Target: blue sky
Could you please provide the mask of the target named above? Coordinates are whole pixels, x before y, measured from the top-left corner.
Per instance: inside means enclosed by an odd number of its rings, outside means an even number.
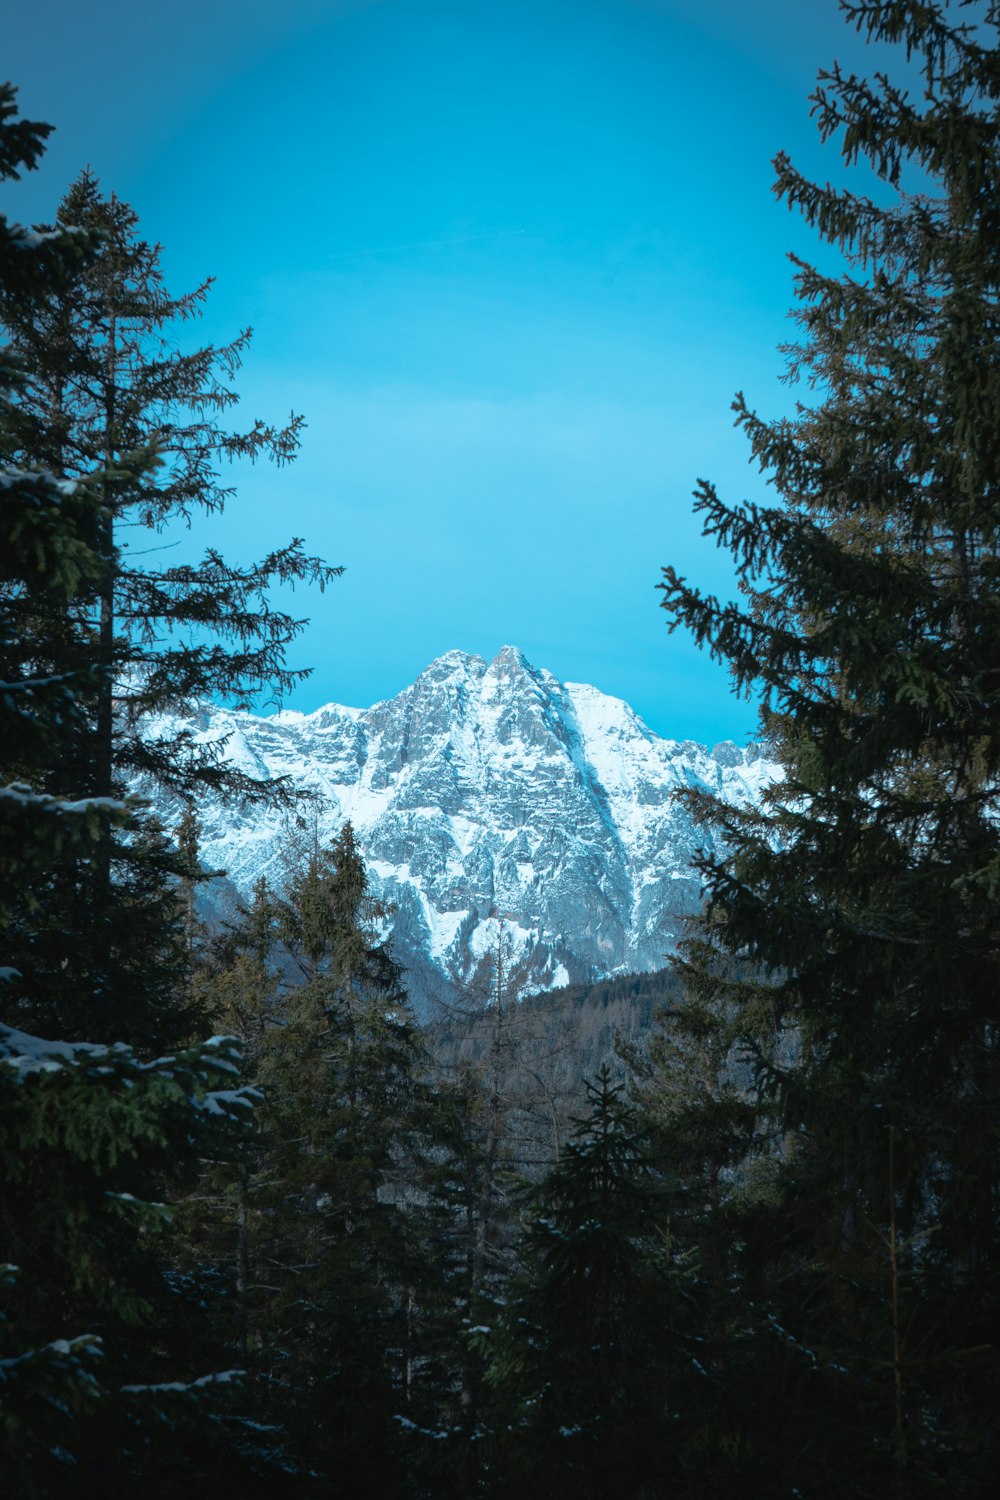
[[[818,69],[835,58],[869,69],[872,61],[831,0],[368,0],[181,0],[140,8],[131,0],[33,0],[5,19],[5,64],[25,114],[57,125],[42,171],[4,191],[4,209],[15,218],[49,218],[66,184],[86,164],[139,211],[145,236],[162,242],[169,285],[182,292],[210,273],[217,278],[199,337],[223,340],[250,323],[256,335],[239,383],[246,419],[303,411],[309,426],[294,466],[248,470],[228,511],[178,540],[175,556],[208,542],[244,561],[294,533],[347,573],[324,595],[295,595],[294,608],[312,619],[293,656],[316,670],[290,704],[307,710],[331,699],[361,706],[400,691],[432,657],[455,647],[491,656],[508,641],[563,679],[588,681],[629,701],[657,732],[679,738],[748,738],[755,708],[732,698],[725,672],[667,628],[654,588],[667,561],[714,591],[731,591],[729,560],[700,536],[690,494],[702,474],[733,499],[765,493],[728,410],[738,388],[766,414],[788,408],[777,344],[790,335],[788,251],[813,252],[810,234],[773,198],[771,158],[782,147],[812,176],[838,176],[836,151],[819,147],[807,102]]]

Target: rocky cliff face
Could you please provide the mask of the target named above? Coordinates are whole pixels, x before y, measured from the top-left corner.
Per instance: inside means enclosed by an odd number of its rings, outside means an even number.
[[[288,711],[269,717],[206,708],[195,725],[200,736],[226,739],[224,755],[255,775],[289,774],[299,786],[319,794],[319,834],[328,839],[351,820],[377,893],[397,907],[393,922],[397,954],[408,968],[415,1001],[424,1012],[470,977],[502,927],[529,987],[540,990],[618,972],[658,968],[676,945],[682,917],[698,902],[698,880],[690,865],[694,852],[711,841],[671,796],[679,787],[704,786],[732,801],[755,800],[776,771],[757,748],[661,740],[622,702],[583,684],[560,684],[549,672],[533,668],[516,648],[505,647],[491,663],[455,650],[436,660],[400,696],[362,711],[332,704],[309,715]],[[262,874],[281,879],[282,816],[242,813],[212,804],[202,807],[204,863],[224,870],[242,893]]]

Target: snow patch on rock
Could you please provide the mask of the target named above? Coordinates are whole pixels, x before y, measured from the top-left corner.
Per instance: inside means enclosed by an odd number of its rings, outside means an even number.
[[[698,904],[699,882],[691,862],[700,847],[712,848],[711,833],[696,827],[675,794],[686,787],[703,788],[730,802],[754,803],[779,772],[758,746],[705,745],[659,738],[625,702],[586,684],[563,684],[508,645],[491,661],[454,650],[435,660],[397,697],[363,710],[330,704],[309,714],[287,709],[267,717],[206,706],[184,725],[206,741],[226,740],[222,756],[252,776],[289,776],[297,788],[316,794],[320,837],[330,840],[351,820],[376,894],[396,906],[394,925],[399,956],[417,977],[417,1004],[426,1010],[439,979],[441,994],[467,982],[503,933],[511,959],[523,965],[525,988],[544,989],[614,973],[660,967],[676,946],[685,916]],[[278,813],[242,813],[211,800],[201,807],[204,864],[224,870],[244,894],[259,875],[280,880],[284,819]],[[160,719],[150,732],[168,733],[170,722]]]

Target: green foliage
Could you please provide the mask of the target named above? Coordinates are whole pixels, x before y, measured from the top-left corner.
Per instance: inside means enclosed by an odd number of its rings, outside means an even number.
[[[78,679],[70,673],[55,681],[17,659],[19,638],[31,596],[36,593],[58,611],[102,575],[97,545],[98,517],[93,495],[84,487],[61,488],[49,474],[19,468],[12,460],[11,435],[17,425],[14,401],[21,373],[6,349],[0,355],[0,607],[0,725],[5,737],[23,743],[22,764],[27,770],[43,763],[62,718],[74,716]],[[10,1331],[8,1305],[20,1282],[18,1267],[7,1262],[3,1271],[3,1306],[0,1327],[0,1434],[7,1471],[27,1476],[39,1454],[60,1443],[62,1429],[93,1408],[99,1390],[94,1371],[101,1350],[97,1338],[80,1330],[69,1339],[56,1319],[35,1343],[30,1332]],[[89,803],[74,806],[32,790],[27,781],[11,779],[0,791],[0,841],[5,851],[0,889],[0,918],[4,923],[52,858],[84,846],[102,831],[111,810]],[[0,283],[7,292],[33,295],[69,271],[79,249],[66,234],[44,243],[4,217],[0,219]],[[0,175],[8,179],[35,165],[50,127],[18,119],[13,88],[0,87]],[[19,1150],[25,1123],[19,1083],[5,1062],[0,1065],[0,1142],[6,1169],[16,1171],[24,1166]],[[31,1409],[36,1401],[42,1409],[65,1416],[59,1428],[43,1437]],[[0,987],[18,977],[4,955]],[[8,1135],[7,1119],[11,1112],[22,1122]],[[42,1129],[42,1120],[32,1120],[32,1134]]]
[[[494,1327],[483,1327],[477,1339],[489,1358],[487,1380],[494,1397],[495,1454],[489,1468],[497,1473],[495,1492],[504,1495],[515,1478],[520,1492],[531,1495],[630,1496],[659,1492],[676,1465],[671,1430],[671,1367],[679,1360],[691,1371],[682,1333],[692,1289],[692,1268],[675,1256],[669,1225],[669,1202],[634,1113],[625,1105],[606,1068],[587,1090],[589,1108],[560,1158],[544,1179],[522,1189],[526,1222],[524,1275],[515,1283]]]
[[[288,1482],[305,1485],[308,1472],[335,1479],[344,1494],[404,1493],[406,1464],[417,1470],[448,1393],[446,1348],[454,1313],[443,1287],[455,1265],[449,1249],[452,1095],[428,1088],[420,1041],[383,932],[385,913],[369,896],[364,868],[349,824],[329,851],[301,837],[290,838],[285,892],[279,897],[260,882],[251,904],[209,948],[198,982],[224,1026],[242,1036],[251,1075],[264,1094],[255,1131],[213,1162],[184,1210],[195,1261],[221,1333],[250,1372],[253,1419],[272,1431],[268,1453],[280,1450]],[[257,1462],[264,1483],[266,1453]]]
[[[866,163],[882,182],[877,199],[809,183],[779,156],[777,192],[848,259],[840,278],[796,261],[801,343],[789,350],[791,374],[807,376],[819,399],[788,419],[768,423],[738,399],[737,417],[780,499],[775,504],[728,506],[706,481],[697,494],[706,529],[735,556],[746,601],[722,606],[666,569],[664,607],[732,669],[738,688],[762,695],[762,721],[786,772],[762,811],[734,811],[694,796],[691,804],[727,834],[729,855],[702,865],[709,900],[701,941],[690,948],[684,972],[697,1006],[745,1069],[743,1100],[670,1115],[702,1163],[726,1163],[723,1209],[736,1229],[729,1264],[745,1308],[736,1331],[758,1398],[743,1384],[744,1446],[730,1469],[761,1493],[868,1494],[981,1493],[998,1466],[994,1429],[1000,1273],[996,1252],[998,1058],[994,1019],[1000,940],[990,878],[998,860],[1000,565],[1000,361],[997,356],[1000,268],[997,6],[866,2],[843,9],[872,39],[899,43],[923,76],[924,95],[832,71],[822,75],[814,104],[823,138],[839,134],[845,161]],[[769,1137],[772,1168],[753,1166]],[[766,1192],[749,1192],[764,1169]]]
[[[71,805],[46,797],[37,784],[37,773],[51,758],[68,725],[84,716],[79,698],[95,679],[88,663],[76,662],[55,674],[29,628],[36,612],[43,608],[50,620],[61,617],[106,575],[100,551],[100,506],[92,483],[64,484],[52,472],[17,461],[24,369],[13,351],[6,345],[0,349],[0,653],[0,735],[11,764],[0,805],[5,856],[13,860],[12,874],[31,883],[31,870],[43,866],[51,851],[84,845],[108,810],[94,803]],[[36,300],[76,274],[87,247],[67,230],[44,238],[4,218],[0,216],[0,295]],[[15,90],[6,84],[0,90],[0,165],[4,176],[19,176],[19,168],[35,166],[50,127],[16,119]],[[9,901],[16,886],[13,880],[4,894]]]
[[[10,459],[25,473],[49,477],[62,502],[88,505],[88,552],[60,550],[58,568],[46,561],[40,589],[11,588],[12,625],[4,633],[11,679],[41,678],[60,718],[59,734],[32,763],[30,731],[4,742],[0,755],[8,778],[50,795],[118,799],[144,779],[188,798],[205,786],[243,796],[282,798],[288,788],[242,775],[221,764],[221,745],[204,745],[190,729],[158,738],[154,716],[166,709],[188,714],[202,695],[224,695],[244,703],[263,691],[279,695],[304,674],[288,669],[284,654],[302,624],[268,602],[272,586],[327,582],[335,573],[293,541],[251,567],[234,568],[212,549],[199,564],[161,565],[162,546],[137,545],[136,533],[155,536],[199,511],[219,511],[234,492],[220,477],[221,465],[265,456],[282,465],[295,455],[302,418],[279,428],[257,421],[246,431],[224,431],[220,418],[239,399],[231,384],[250,339],[249,329],[227,346],[179,351],[174,330],[199,314],[211,282],[176,298],[164,285],[160,248],[141,239],[136,212],[85,173],[69,188],[54,225],[35,234],[31,244],[73,246],[60,275],[0,285],[0,324],[18,384],[4,427]],[[172,892],[186,865],[135,799],[127,818],[87,848],[70,853],[12,917],[10,958],[23,977],[8,996],[8,1012],[17,1025],[136,1045],[152,1055],[198,1033],[203,1024],[183,970],[191,954]],[[13,544],[41,555],[47,511],[41,500],[21,506],[11,525]]]
[[[238,1083],[239,1053],[232,1042],[214,1041],[144,1064],[128,1047],[45,1041],[0,1025],[0,1232],[8,1267],[0,1332],[5,1473],[19,1494],[44,1496],[71,1482],[79,1495],[97,1494],[112,1479],[125,1486],[145,1467],[151,1429],[174,1426],[174,1395],[184,1387],[158,1371],[174,1374],[169,1343],[149,1336],[169,1300],[161,1263],[151,1247],[170,1219],[165,1204],[152,1200],[149,1191],[217,1138],[220,1118],[243,1122],[254,1094]]]
[[[109,782],[111,774],[145,773],[183,792],[205,785],[254,792],[253,781],[219,765],[217,754],[187,733],[160,742],[141,716],[190,708],[199,695],[227,695],[245,703],[261,692],[279,695],[306,674],[288,669],[284,652],[303,624],[272,605],[267,593],[275,585],[312,581],[322,587],[335,573],[293,541],[249,568],[232,567],[212,548],[200,563],[150,567],[132,532],[157,532],[200,511],[220,511],[235,491],[219,476],[221,464],[267,457],[280,465],[293,459],[304,419],[296,415],[282,428],[256,420],[247,431],[226,432],[220,416],[239,401],[231,383],[251,340],[247,329],[228,345],[181,352],[174,345],[174,329],[199,315],[212,281],[178,297],[163,282],[160,248],[141,239],[136,212],[114,195],[106,198],[86,172],[71,187],[60,207],[53,235],[72,225],[94,248],[73,276],[31,298],[0,293],[0,322],[22,371],[17,432],[19,458],[68,481],[103,473],[100,547],[105,573],[97,590],[82,601],[103,665],[114,681],[116,722],[110,720],[110,680],[95,714],[96,756],[91,752],[92,774]]]
[[[31,372],[23,349],[10,340],[0,352],[0,701],[4,781],[0,789],[0,919],[3,941],[0,969],[0,1255],[5,1267],[0,1295],[0,1468],[10,1492],[25,1496],[176,1493],[177,1454],[184,1452],[191,1475],[218,1435],[219,1407],[209,1412],[208,1392],[231,1385],[228,1375],[195,1375],[169,1321],[177,1309],[160,1243],[169,1213],[160,1200],[226,1126],[236,1131],[253,1097],[238,1081],[238,1052],[229,1041],[184,1046],[150,1060],[153,1044],[180,1039],[178,992],[183,969],[171,850],[151,823],[141,821],[88,766],[86,748],[111,685],[92,610],[114,571],[105,538],[111,510],[123,486],[140,483],[148,458],[99,460],[70,476],[40,451],[45,422],[30,406]],[[27,317],[71,292],[101,254],[96,235],[63,225],[42,234],[0,221],[0,304]],[[8,175],[36,160],[47,128],[13,120],[13,89],[0,89],[0,161]],[[142,1051],[100,1035],[114,1016],[144,1043]],[[50,1037],[76,1033],[82,1040],[43,1040],[17,1023],[26,1017],[51,1022]],[[119,879],[101,887],[117,838]]]

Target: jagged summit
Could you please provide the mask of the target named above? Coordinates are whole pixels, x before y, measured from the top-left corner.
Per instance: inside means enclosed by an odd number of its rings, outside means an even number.
[[[437,682],[453,679],[467,679],[472,680],[481,678],[489,668],[485,659],[477,654],[471,654],[455,649],[444,653],[435,659],[421,671],[414,683],[414,687],[425,681]]]
[[[320,833],[330,838],[350,818],[378,893],[394,904],[397,947],[418,1002],[428,1009],[436,996],[471,981],[502,920],[530,988],[542,989],[619,971],[657,968],[676,945],[683,915],[696,905],[699,884],[690,861],[707,839],[672,796],[682,786],[703,786],[733,801],[755,800],[775,771],[756,746],[745,750],[727,742],[713,748],[661,739],[622,701],[585,684],[563,683],[506,645],[491,661],[454,649],[435,659],[402,693],[364,710],[329,704],[307,715],[289,711],[267,717],[209,708],[196,716],[197,732],[212,740],[227,736],[224,754],[254,774],[285,774],[320,796]],[[261,874],[279,875],[282,832],[280,815],[246,816],[212,802],[201,809],[206,864],[223,869],[242,892]]]

